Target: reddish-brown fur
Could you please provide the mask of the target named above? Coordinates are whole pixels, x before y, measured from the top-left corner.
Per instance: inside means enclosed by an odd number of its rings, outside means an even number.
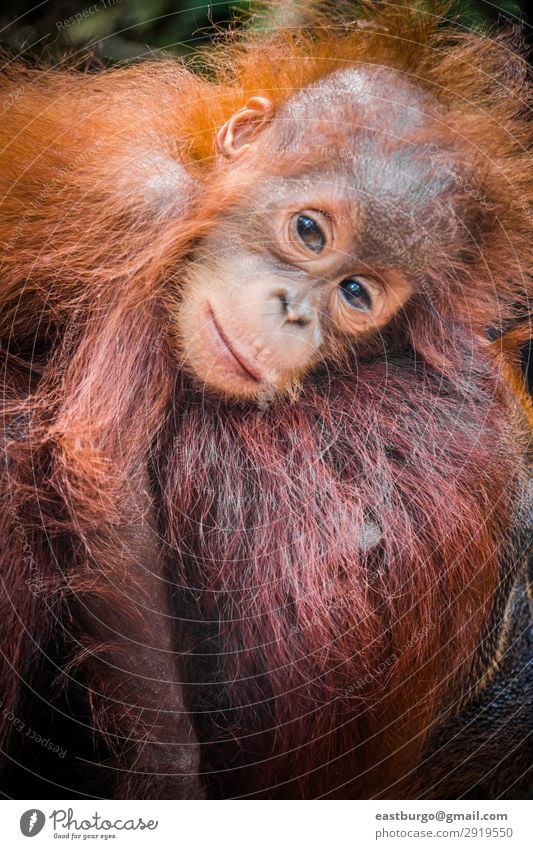
[[[509,379],[509,353],[500,354],[485,342],[484,329],[502,327],[527,310],[527,273],[531,267],[530,222],[531,177],[522,107],[526,91],[521,62],[502,44],[436,29],[433,18],[401,4],[385,15],[367,3],[370,26],[337,30],[338,19],[316,17],[314,28],[296,35],[289,31],[219,46],[217,79],[208,82],[169,61],[84,77],[74,72],[10,70],[5,86],[22,89],[2,126],[1,307],[4,460],[0,614],[3,630],[3,707],[17,713],[22,688],[57,628],[66,630],[66,669],[86,668],[93,718],[120,762],[125,737],[184,744],[193,738],[179,692],[167,708],[173,722],[156,712],[168,695],[165,686],[139,707],[145,672],[126,636],[150,642],[159,658],[171,643],[199,742],[206,788],[215,795],[342,796],[405,793],[430,731],[461,703],[502,581],[502,549],[510,543],[524,481],[526,429],[517,383]],[[229,403],[202,389],[179,366],[172,315],[179,308],[181,271],[192,249],[233,201],[219,192],[213,176],[213,133],[251,94],[269,95],[277,103],[332,69],[367,60],[412,74],[449,109],[442,138],[461,137],[474,181],[488,203],[475,218],[475,238],[447,256],[436,256],[423,288],[380,339],[308,374],[297,399],[276,399],[265,409]],[[180,157],[202,188],[183,222],[171,201],[154,206],[144,187],[139,160],[152,145],[165,156]],[[142,775],[119,779],[118,794],[164,796],[178,793],[165,773],[172,772],[172,755],[155,746]],[[152,590],[130,588],[146,562],[157,564],[175,633],[162,616],[138,614],[143,605],[163,604]],[[148,512],[149,537],[129,536]],[[4,748],[13,729],[6,720],[0,737]],[[113,677],[118,656],[127,679]],[[162,661],[160,680],[171,674]],[[109,620],[119,633],[114,645]]]
[[[206,738],[228,738],[227,746],[213,747],[214,766],[221,768],[260,761],[260,765],[231,777],[231,791],[246,794],[273,787],[274,795],[316,795],[337,789],[340,796],[353,794],[352,778],[362,772],[356,791],[364,795],[386,786],[394,796],[393,780],[415,762],[432,722],[441,718],[475,654],[498,580],[499,547],[513,500],[516,457],[503,421],[496,375],[480,377],[470,360],[472,382],[468,391],[400,358],[354,365],[354,378],[331,370],[316,378],[298,405],[265,414],[221,411],[216,404],[178,392],[174,406],[176,444],[161,454],[188,460],[170,464],[164,473],[164,524],[173,534],[172,576],[179,586],[190,587],[190,618],[212,623],[192,629],[190,673],[195,681],[193,706],[208,711]],[[361,553],[361,537],[367,521],[379,521],[384,533],[377,547]],[[415,398],[405,403],[406,381]],[[364,771],[378,761],[376,774]],[[215,482],[216,499],[209,495]]]

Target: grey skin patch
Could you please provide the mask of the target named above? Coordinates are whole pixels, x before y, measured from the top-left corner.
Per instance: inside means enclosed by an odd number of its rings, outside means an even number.
[[[358,548],[364,552],[368,551],[374,547],[380,542],[382,535],[381,529],[376,522],[368,521],[363,525],[358,542]]]
[[[405,75],[392,69],[369,65],[363,65],[341,70],[332,73],[302,90],[287,102],[278,114],[281,119],[298,120],[324,115],[341,121],[348,119],[349,125],[363,125],[372,113],[378,118],[374,128],[383,130],[390,129],[408,131],[421,127],[431,118],[444,111],[440,103],[427,91],[407,79]],[[354,107],[363,107],[360,121],[354,112]]]
[[[171,157],[156,151],[147,151],[139,154],[135,161],[133,178],[136,192],[142,193],[143,197],[160,209],[170,205],[174,211],[184,211],[195,187],[195,182],[183,166]]]

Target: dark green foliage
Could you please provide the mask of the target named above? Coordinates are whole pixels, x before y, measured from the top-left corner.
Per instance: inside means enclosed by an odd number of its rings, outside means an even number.
[[[11,0],[9,18],[5,13],[0,16],[0,39],[9,46],[30,54],[43,53],[64,55],[80,49],[85,54],[87,49],[108,64],[138,59],[163,52],[183,56],[209,40],[209,31],[214,25],[221,27],[227,26],[237,12],[249,11],[251,4],[248,0],[238,0],[207,3],[203,0],[65,0],[50,0],[36,5],[33,0]],[[484,0],[455,0],[451,11],[459,26],[483,28],[507,21],[526,23],[527,0],[497,0],[491,3]],[[298,18],[298,1],[286,0],[284,9],[294,6],[294,16]]]

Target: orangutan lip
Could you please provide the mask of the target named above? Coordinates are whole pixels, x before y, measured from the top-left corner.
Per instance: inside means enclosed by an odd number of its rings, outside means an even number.
[[[218,322],[211,306],[209,304],[208,309],[208,315],[217,334],[220,340],[231,356],[235,361],[239,367],[240,371],[245,373],[247,379],[251,379],[255,382],[259,382],[263,379],[259,372],[252,367],[242,356],[236,352],[227,336]]]

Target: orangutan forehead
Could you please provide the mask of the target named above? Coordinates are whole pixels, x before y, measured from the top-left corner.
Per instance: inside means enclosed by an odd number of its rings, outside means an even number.
[[[354,186],[395,202],[421,195],[425,191],[434,195],[442,192],[448,184],[447,176],[442,170],[433,176],[437,149],[453,149],[453,140],[446,126],[446,111],[431,93],[414,84],[406,75],[394,70],[377,66],[361,66],[335,72],[299,92],[278,111],[273,128],[278,140],[280,152],[295,159],[292,174],[296,177],[308,171],[346,175],[353,171]]]
[[[442,106],[430,93],[413,84],[403,73],[375,66],[363,66],[337,72],[301,91],[280,109],[272,127],[279,140],[280,169],[284,158],[293,158],[292,187],[303,195],[340,197],[344,208],[354,208],[351,216],[358,224],[354,247],[365,261],[410,264],[417,253],[434,244],[435,239],[446,240],[454,228],[455,204],[461,204],[456,192],[453,145],[446,133]],[[443,168],[439,155],[441,148],[435,139],[442,138],[442,150],[446,150],[447,167]]]
[[[444,109],[435,97],[405,74],[393,69],[370,65],[361,65],[335,72],[301,90],[284,104],[278,111],[278,119],[286,125],[286,131],[294,133],[294,126],[304,127],[309,121],[315,125],[322,120],[325,126],[336,127],[339,134],[349,138],[351,131],[356,128],[373,129],[398,138],[429,125],[435,118],[443,115]]]
[[[442,171],[434,167],[431,156],[418,149],[408,151],[397,148],[382,154],[365,151],[363,144],[353,163],[353,191],[360,210],[360,229],[358,243],[364,255],[364,260],[371,264],[378,261],[399,266],[412,266],[413,262],[422,262],[425,253],[434,251],[437,242],[445,245],[454,233],[457,209],[452,201],[453,180],[449,171]]]

